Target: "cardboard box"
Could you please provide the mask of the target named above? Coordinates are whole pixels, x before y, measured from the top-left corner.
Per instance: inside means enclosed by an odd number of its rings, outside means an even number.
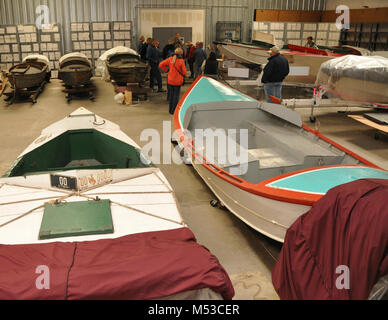
[[[6,33],[11,34],[15,34],[17,33],[17,29],[16,26],[7,26],[6,29]]]
[[[19,45],[17,44],[12,44],[12,52],[19,52]]]
[[[79,49],[80,51],[80,43],[78,42],[74,42],[73,44],[74,50],[78,51]]]
[[[98,44],[98,48],[101,49],[105,49],[105,45],[104,41],[99,41]]]
[[[61,40],[60,33],[55,33],[54,36],[54,41],[60,42]]]
[[[4,35],[6,30],[4,29],[6,28],[0,28],[0,34],[3,35]]]
[[[41,42],[50,42],[51,40],[51,35],[46,35],[42,34],[41,37]]]
[[[105,32],[105,39],[107,40],[111,40],[111,33],[109,32]]]
[[[40,44],[36,43],[34,44],[33,45],[33,51],[35,52],[39,52],[40,50],[39,49],[39,45]]]
[[[15,62],[19,62],[20,60],[19,54],[13,54],[13,61]]]
[[[77,41],[78,39],[78,33],[72,33],[71,36],[72,41]]]
[[[9,35],[10,39],[9,43],[17,43],[18,41],[17,42],[17,38],[16,34],[14,35],[10,35],[10,37]]]
[[[92,42],[85,42],[85,48],[88,50],[92,49]]]
[[[31,45],[21,45],[21,51],[24,52],[31,51],[32,50]]]
[[[47,51],[47,44],[46,43],[42,43],[41,46],[41,50],[43,51]]]

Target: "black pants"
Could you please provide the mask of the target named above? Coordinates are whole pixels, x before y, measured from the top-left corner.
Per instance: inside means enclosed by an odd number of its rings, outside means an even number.
[[[157,81],[159,91],[161,88],[162,90],[162,79],[158,64],[152,63],[150,63],[150,68],[151,66],[150,73],[150,87],[152,90],[155,84],[155,80]]]
[[[190,59],[189,58],[188,62],[191,75],[189,76],[192,78],[194,78],[194,60]]]
[[[176,86],[170,85],[170,89],[169,110],[170,114],[174,114],[176,107],[179,101],[180,94],[180,90],[181,86]]]

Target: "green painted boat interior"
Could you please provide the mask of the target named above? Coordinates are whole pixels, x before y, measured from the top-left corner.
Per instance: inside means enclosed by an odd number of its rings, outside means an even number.
[[[39,234],[39,240],[58,238],[61,237],[66,237],[88,235],[113,233],[114,231],[110,206],[110,200],[98,200],[94,201],[84,201],[72,202],[50,203],[45,205],[44,213],[41,224]]]
[[[4,177],[24,176],[25,175],[46,172],[74,170],[77,169],[102,169],[111,168],[115,169],[128,168],[140,168],[152,166],[144,163],[141,160],[140,151],[136,148],[119,140],[98,131],[90,129],[84,129],[82,130],[74,130],[68,131],[51,140],[39,147],[17,159],[13,165],[4,175]]]

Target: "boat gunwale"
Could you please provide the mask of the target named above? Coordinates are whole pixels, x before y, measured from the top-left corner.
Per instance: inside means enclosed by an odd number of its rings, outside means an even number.
[[[192,139],[185,139],[184,129],[181,124],[179,117],[183,104],[190,93],[203,77],[209,79],[209,77],[202,75],[195,80],[187,90],[177,105],[173,118],[174,126],[180,141],[183,145],[190,153],[192,157],[213,174],[231,184],[247,192],[260,196],[274,200],[296,204],[311,206],[325,195],[299,191],[294,191],[277,188],[269,187],[267,185],[277,180],[281,179],[304,172],[327,168],[340,167],[369,167],[385,171],[385,170],[323,135],[317,131],[310,128],[303,124],[302,128],[361,162],[363,164],[335,165],[314,167],[291,172],[268,179],[256,184],[250,182],[230,173],[210,162],[196,150]],[[257,100],[236,89],[232,89],[252,99]]]

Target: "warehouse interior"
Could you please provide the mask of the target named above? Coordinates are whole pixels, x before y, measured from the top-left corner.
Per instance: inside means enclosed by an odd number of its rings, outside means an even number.
[[[159,284],[138,294],[122,289],[148,280],[131,278],[126,282],[125,270],[111,271],[112,281],[100,286],[94,285],[107,275],[86,276],[81,293],[66,292],[65,297],[49,290],[18,289],[0,292],[0,299],[162,299],[222,299],[244,300],[321,299],[326,300],[387,299],[387,211],[382,209],[388,192],[388,6],[387,0],[242,0],[197,0],[0,0],[0,244],[8,244],[5,254],[14,255],[27,266],[33,259],[17,256],[16,246],[34,246],[33,250],[50,245],[103,241],[120,237],[100,234],[56,237],[42,242],[37,238],[43,217],[34,225],[25,220],[34,215],[47,216],[45,206],[62,204],[58,194],[49,197],[38,192],[73,191],[73,199],[62,200],[65,205],[79,200],[80,189],[48,184],[50,176],[75,177],[84,169],[90,174],[102,170],[115,173],[109,183],[114,183],[116,171],[129,170],[132,159],[127,157],[126,167],[87,164],[85,168],[78,162],[58,173],[53,168],[66,166],[55,165],[30,173],[16,174],[28,161],[28,152],[59,136],[55,132],[85,132],[91,128],[82,126],[83,120],[94,129],[139,149],[149,146],[155,136],[160,144],[158,152],[146,153],[161,173],[160,181],[174,194],[169,201],[174,203],[183,221],[180,225],[192,231],[198,246],[198,271],[188,280],[189,269],[182,263],[183,272],[176,266],[170,279],[160,271],[162,278],[154,280]],[[340,164],[324,161],[323,155],[310,169],[323,170],[337,165],[341,168],[361,167],[365,169],[359,178],[349,174],[343,184],[372,179],[382,184],[360,195],[365,185],[358,186],[346,198],[359,197],[363,199],[377,190],[381,206],[376,205],[364,221],[356,212],[346,223],[330,221],[338,248],[323,252],[313,243],[330,236],[324,217],[312,227],[323,232],[307,240],[310,224],[300,216],[324,210],[334,198],[332,190],[307,193],[295,200],[284,200],[293,190],[281,193],[275,188],[270,197],[255,203],[257,197],[265,198],[266,187],[276,179],[300,174],[305,167],[281,168],[277,174],[253,183],[242,176],[232,176],[227,165],[193,165],[197,151],[184,163],[163,162],[173,154],[186,161],[189,148],[180,137],[173,139],[174,130],[205,128],[233,128],[234,118],[242,117],[251,106],[270,120],[260,127],[257,120],[248,117],[241,122],[250,123],[249,132],[266,132],[266,151],[275,149],[270,143],[277,137],[283,139],[275,148],[284,148],[295,160],[298,148],[310,156],[307,142],[293,145],[293,133],[297,132],[315,142],[341,158]],[[290,69],[282,80],[281,96],[267,93],[263,80],[270,52],[283,57]],[[173,64],[165,71],[160,63],[172,58],[163,55],[163,50],[172,41],[181,42],[182,56],[173,48],[186,73],[181,84],[170,84]],[[319,262],[319,254],[332,257],[332,284],[320,283],[319,277],[325,277],[325,269],[310,268],[311,258],[307,259],[307,251]],[[276,213],[289,217],[281,235],[246,218],[242,212],[252,204],[251,215],[268,215],[266,222],[278,226],[286,223]],[[155,70],[149,57],[142,59],[139,44],[140,37],[158,40],[155,51],[160,55]],[[339,273],[335,268],[337,264],[350,264],[350,288],[335,288]],[[141,231],[133,231],[133,222],[128,222],[130,231],[121,235],[136,235],[138,242],[142,233],[172,231],[177,227],[138,226]],[[368,240],[380,249],[373,255],[366,247],[354,248],[348,243],[358,230],[360,239]],[[57,163],[64,153],[60,146],[32,160],[44,166],[51,151]],[[281,161],[291,163],[291,159],[282,154],[264,161],[261,154],[258,163],[272,162],[265,167],[267,173]],[[145,259],[133,247],[132,257],[139,255],[139,274],[157,261],[155,257]],[[161,269],[180,262],[168,258],[166,240],[161,240],[160,251],[166,250],[166,256],[159,259]],[[202,48],[206,56],[199,67],[195,53],[190,67],[190,47]],[[205,73],[207,61],[212,52],[217,58],[216,74]],[[32,70],[38,70],[39,82],[30,86],[28,76]],[[46,256],[50,269],[59,262],[58,253]],[[7,288],[21,280],[10,276],[0,280]],[[135,203],[134,208],[122,204],[131,214],[148,211]],[[121,230],[115,222],[117,206],[112,197],[111,206],[114,229]],[[354,262],[363,255],[368,262],[355,271]],[[98,199],[120,192],[120,182]],[[172,107],[174,94],[170,86],[179,87],[177,104]],[[331,175],[323,175],[316,184],[330,184]],[[72,153],[88,149],[86,137],[83,145],[76,145]],[[101,289],[121,281],[120,289]],[[0,270],[11,267],[0,257]],[[206,259],[218,267],[213,268],[200,264]],[[297,127],[291,134],[282,132],[296,123]],[[120,251],[120,260],[125,261],[130,254]],[[307,37],[312,37],[316,46],[308,47]],[[357,288],[353,276],[364,278]],[[139,182],[138,189],[128,192],[135,196],[143,186]],[[151,190],[145,199],[151,199],[157,192]],[[224,107],[230,115],[217,115]],[[20,224],[20,237],[12,231]],[[161,85],[154,73],[157,68],[161,79]],[[111,59],[118,55],[126,56],[121,60]],[[110,187],[105,180],[99,186]],[[181,293],[177,281],[183,281]],[[162,202],[157,212],[165,210]],[[190,237],[185,246],[195,242]],[[306,235],[301,231],[304,220]],[[344,260],[337,261],[340,251]],[[305,271],[300,265],[307,261]],[[304,272],[306,279],[297,278]],[[270,216],[272,206],[276,215]],[[240,211],[233,204],[241,204]],[[73,118],[80,122],[70,124]],[[37,208],[28,207],[33,202]],[[172,219],[167,213],[165,220]]]

